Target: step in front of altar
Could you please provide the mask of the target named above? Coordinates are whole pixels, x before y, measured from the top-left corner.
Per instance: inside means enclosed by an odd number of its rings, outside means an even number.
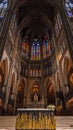
[[[16,121],[16,130],[38,130],[36,129],[41,130],[55,130],[56,128],[56,122],[54,112],[54,110],[45,109],[39,108],[41,109],[37,108],[39,109],[35,109],[31,108],[33,109],[18,109],[17,111],[18,113]]]

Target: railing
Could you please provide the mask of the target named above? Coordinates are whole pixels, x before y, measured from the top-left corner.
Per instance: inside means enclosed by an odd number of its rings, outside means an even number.
[[[16,121],[16,130],[55,130],[56,128],[56,124],[54,112],[54,109],[41,109],[43,108],[37,109],[32,109],[34,108],[30,109],[18,109],[17,111],[18,113]]]

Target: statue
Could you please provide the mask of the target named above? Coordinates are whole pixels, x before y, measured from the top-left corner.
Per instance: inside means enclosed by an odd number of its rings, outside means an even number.
[[[38,102],[38,95],[36,91],[34,94],[34,102]]]

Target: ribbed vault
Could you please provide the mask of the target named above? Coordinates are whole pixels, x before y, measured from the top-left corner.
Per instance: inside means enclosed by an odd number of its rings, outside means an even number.
[[[35,1],[37,0],[34,1],[34,0],[29,1],[31,0],[21,0],[23,1],[18,0],[15,2],[15,6],[14,6],[16,11],[18,11],[18,16],[16,17],[18,17],[17,21],[18,25],[18,31],[23,33],[23,31],[22,31],[24,28],[25,32],[27,27],[27,31],[28,33],[28,29],[32,32],[30,33],[35,33],[35,36],[39,31],[40,36],[41,35],[45,32],[40,31],[43,30],[44,30],[45,27],[45,31],[46,29],[48,33],[48,30],[54,33],[55,32],[54,29],[55,20],[57,9],[56,11],[55,4],[56,0],[53,1],[49,0],[41,1],[43,0],[38,1],[40,0]],[[23,35],[25,34],[21,34]]]

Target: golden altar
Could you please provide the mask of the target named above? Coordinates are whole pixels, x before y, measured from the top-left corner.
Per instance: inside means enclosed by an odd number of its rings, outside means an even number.
[[[16,125],[16,130],[55,130],[56,128],[56,122],[55,118],[54,109],[45,109],[39,108],[41,109],[37,108],[38,109],[33,108],[31,109],[17,109],[18,115],[17,114]]]

